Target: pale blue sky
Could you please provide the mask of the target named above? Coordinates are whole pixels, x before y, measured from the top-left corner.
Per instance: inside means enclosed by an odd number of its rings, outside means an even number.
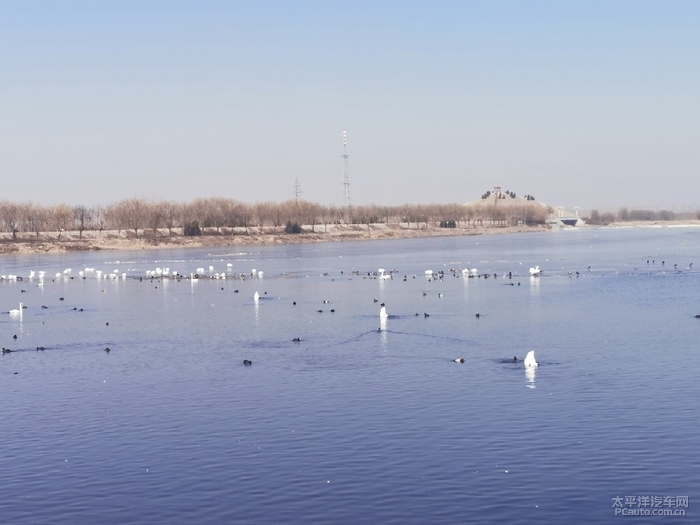
[[[497,183],[520,194],[530,193],[548,204],[588,207],[700,204],[700,2],[347,2],[119,2],[2,2],[0,13],[0,200],[104,204],[128,197],[183,200],[218,195],[250,202],[290,199],[297,176],[308,200],[338,205],[341,199],[341,131],[346,128],[349,139],[351,196],[354,204],[467,202]]]

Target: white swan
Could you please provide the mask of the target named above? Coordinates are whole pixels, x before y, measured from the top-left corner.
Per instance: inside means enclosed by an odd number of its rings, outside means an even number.
[[[21,315],[23,307],[23,303],[20,302],[19,305],[19,309],[11,309],[9,312],[9,314],[13,316],[17,315]]]
[[[378,271],[380,280],[385,280],[390,279],[392,278],[391,274],[387,274],[385,273],[385,269],[381,268],[379,268]]]
[[[433,275],[433,271],[431,270],[426,270],[425,273],[425,275],[431,276]]]
[[[538,367],[539,363],[536,361],[534,351],[529,351],[526,356],[524,360],[524,366],[527,368],[534,368]]]
[[[471,269],[472,276],[473,275],[477,275],[478,273],[478,269],[476,268],[475,268]]]
[[[382,306],[380,310],[380,319],[387,319],[389,316],[386,310],[386,306]]]
[[[540,267],[538,266],[537,266],[533,268],[531,267],[529,270],[530,275],[535,276],[536,276],[540,275],[541,271]]]
[[[254,301],[259,301],[260,297],[259,293],[256,291],[253,297]]]

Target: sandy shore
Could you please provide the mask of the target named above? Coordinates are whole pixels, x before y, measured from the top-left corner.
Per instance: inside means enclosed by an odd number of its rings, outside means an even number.
[[[176,248],[232,246],[255,244],[262,245],[326,242],[340,242],[362,240],[418,238],[429,237],[479,235],[548,231],[548,226],[508,226],[504,227],[484,226],[457,228],[442,228],[430,225],[412,223],[409,228],[408,224],[344,225],[315,226],[315,233],[309,225],[302,234],[291,234],[277,233],[266,228],[262,233],[256,228],[237,228],[219,232],[207,230],[203,236],[184,237],[179,229],[174,229],[171,234],[166,230],[158,230],[154,239],[153,230],[139,231],[138,238],[134,231],[86,231],[80,236],[79,232],[43,233],[38,236],[27,233],[17,234],[15,241],[9,233],[0,234],[0,254],[21,254],[58,253],[76,251],[159,249]]]
[[[267,228],[261,233],[258,228],[228,228],[218,232],[213,229],[207,229],[202,236],[185,237],[180,229],[167,230],[160,229],[154,234],[153,230],[139,231],[138,237],[134,231],[84,231],[81,236],[78,231],[42,233],[38,236],[28,233],[19,233],[16,240],[8,233],[0,233],[0,254],[21,254],[58,253],[78,251],[157,249],[237,246],[242,245],[270,245],[325,242],[341,242],[363,240],[485,235],[549,231],[551,226],[483,226],[455,228],[441,228],[433,224],[404,224],[340,225],[316,226],[312,232],[312,226],[306,226],[302,234],[284,234]],[[634,221],[613,223],[603,228],[627,228],[700,227],[700,220],[680,221]]]

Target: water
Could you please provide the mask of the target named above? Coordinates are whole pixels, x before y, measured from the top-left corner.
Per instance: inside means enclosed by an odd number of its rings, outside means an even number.
[[[0,520],[4,523],[534,523],[612,523],[614,496],[690,496],[686,517],[649,517],[649,522],[690,523],[698,518],[700,480],[696,404],[700,394],[698,346],[700,327],[699,274],[688,265],[700,266],[700,230],[693,228],[596,229],[483,237],[406,240],[220,249],[83,253],[1,258],[0,273],[23,275],[42,268],[50,276],[71,267],[73,279],[0,283],[0,308],[6,311],[24,301],[23,317],[0,316],[0,343],[14,351],[0,358],[0,473]],[[190,274],[199,266],[225,272],[227,262],[235,273],[265,270],[264,279],[141,282],[133,278],[159,266]],[[77,272],[85,266],[128,273],[126,280],[80,279]],[[534,349],[541,367],[528,376],[521,364],[503,362]],[[499,275],[497,279],[452,277],[450,268],[468,268]],[[379,267],[401,270],[391,281],[362,278]],[[428,281],[423,270],[446,270],[445,279]],[[384,301],[391,316],[382,327],[377,312]],[[537,280],[526,275],[537,264],[545,271]]]

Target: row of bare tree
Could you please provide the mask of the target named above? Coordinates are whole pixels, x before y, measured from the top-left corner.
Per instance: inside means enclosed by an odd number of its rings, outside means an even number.
[[[207,198],[185,203],[169,202],[149,202],[139,199],[129,199],[107,206],[70,206],[63,204],[47,206],[0,201],[0,228],[16,237],[19,232],[31,232],[38,237],[44,232],[59,232],[74,231],[82,232],[88,230],[101,231],[105,230],[132,231],[138,236],[147,232],[156,238],[161,230],[167,230],[169,235],[176,233],[195,235],[204,232],[233,233],[233,228],[253,229],[273,228],[275,232],[284,231],[286,225],[305,225],[315,231],[319,225],[346,224],[408,223],[408,227],[440,223],[473,226],[489,221],[493,224],[544,223],[548,212],[526,206],[506,208],[452,204],[385,206],[372,205],[341,208],[304,201],[267,202],[250,205],[226,198]]]
[[[617,214],[609,212],[601,213],[597,210],[592,210],[590,216],[584,219],[588,224],[595,225],[605,225],[617,222],[640,221],[668,221],[676,219],[682,220],[695,219],[700,220],[700,211],[676,213],[669,210],[662,210],[658,211],[639,209],[628,209],[626,206],[619,209]]]

